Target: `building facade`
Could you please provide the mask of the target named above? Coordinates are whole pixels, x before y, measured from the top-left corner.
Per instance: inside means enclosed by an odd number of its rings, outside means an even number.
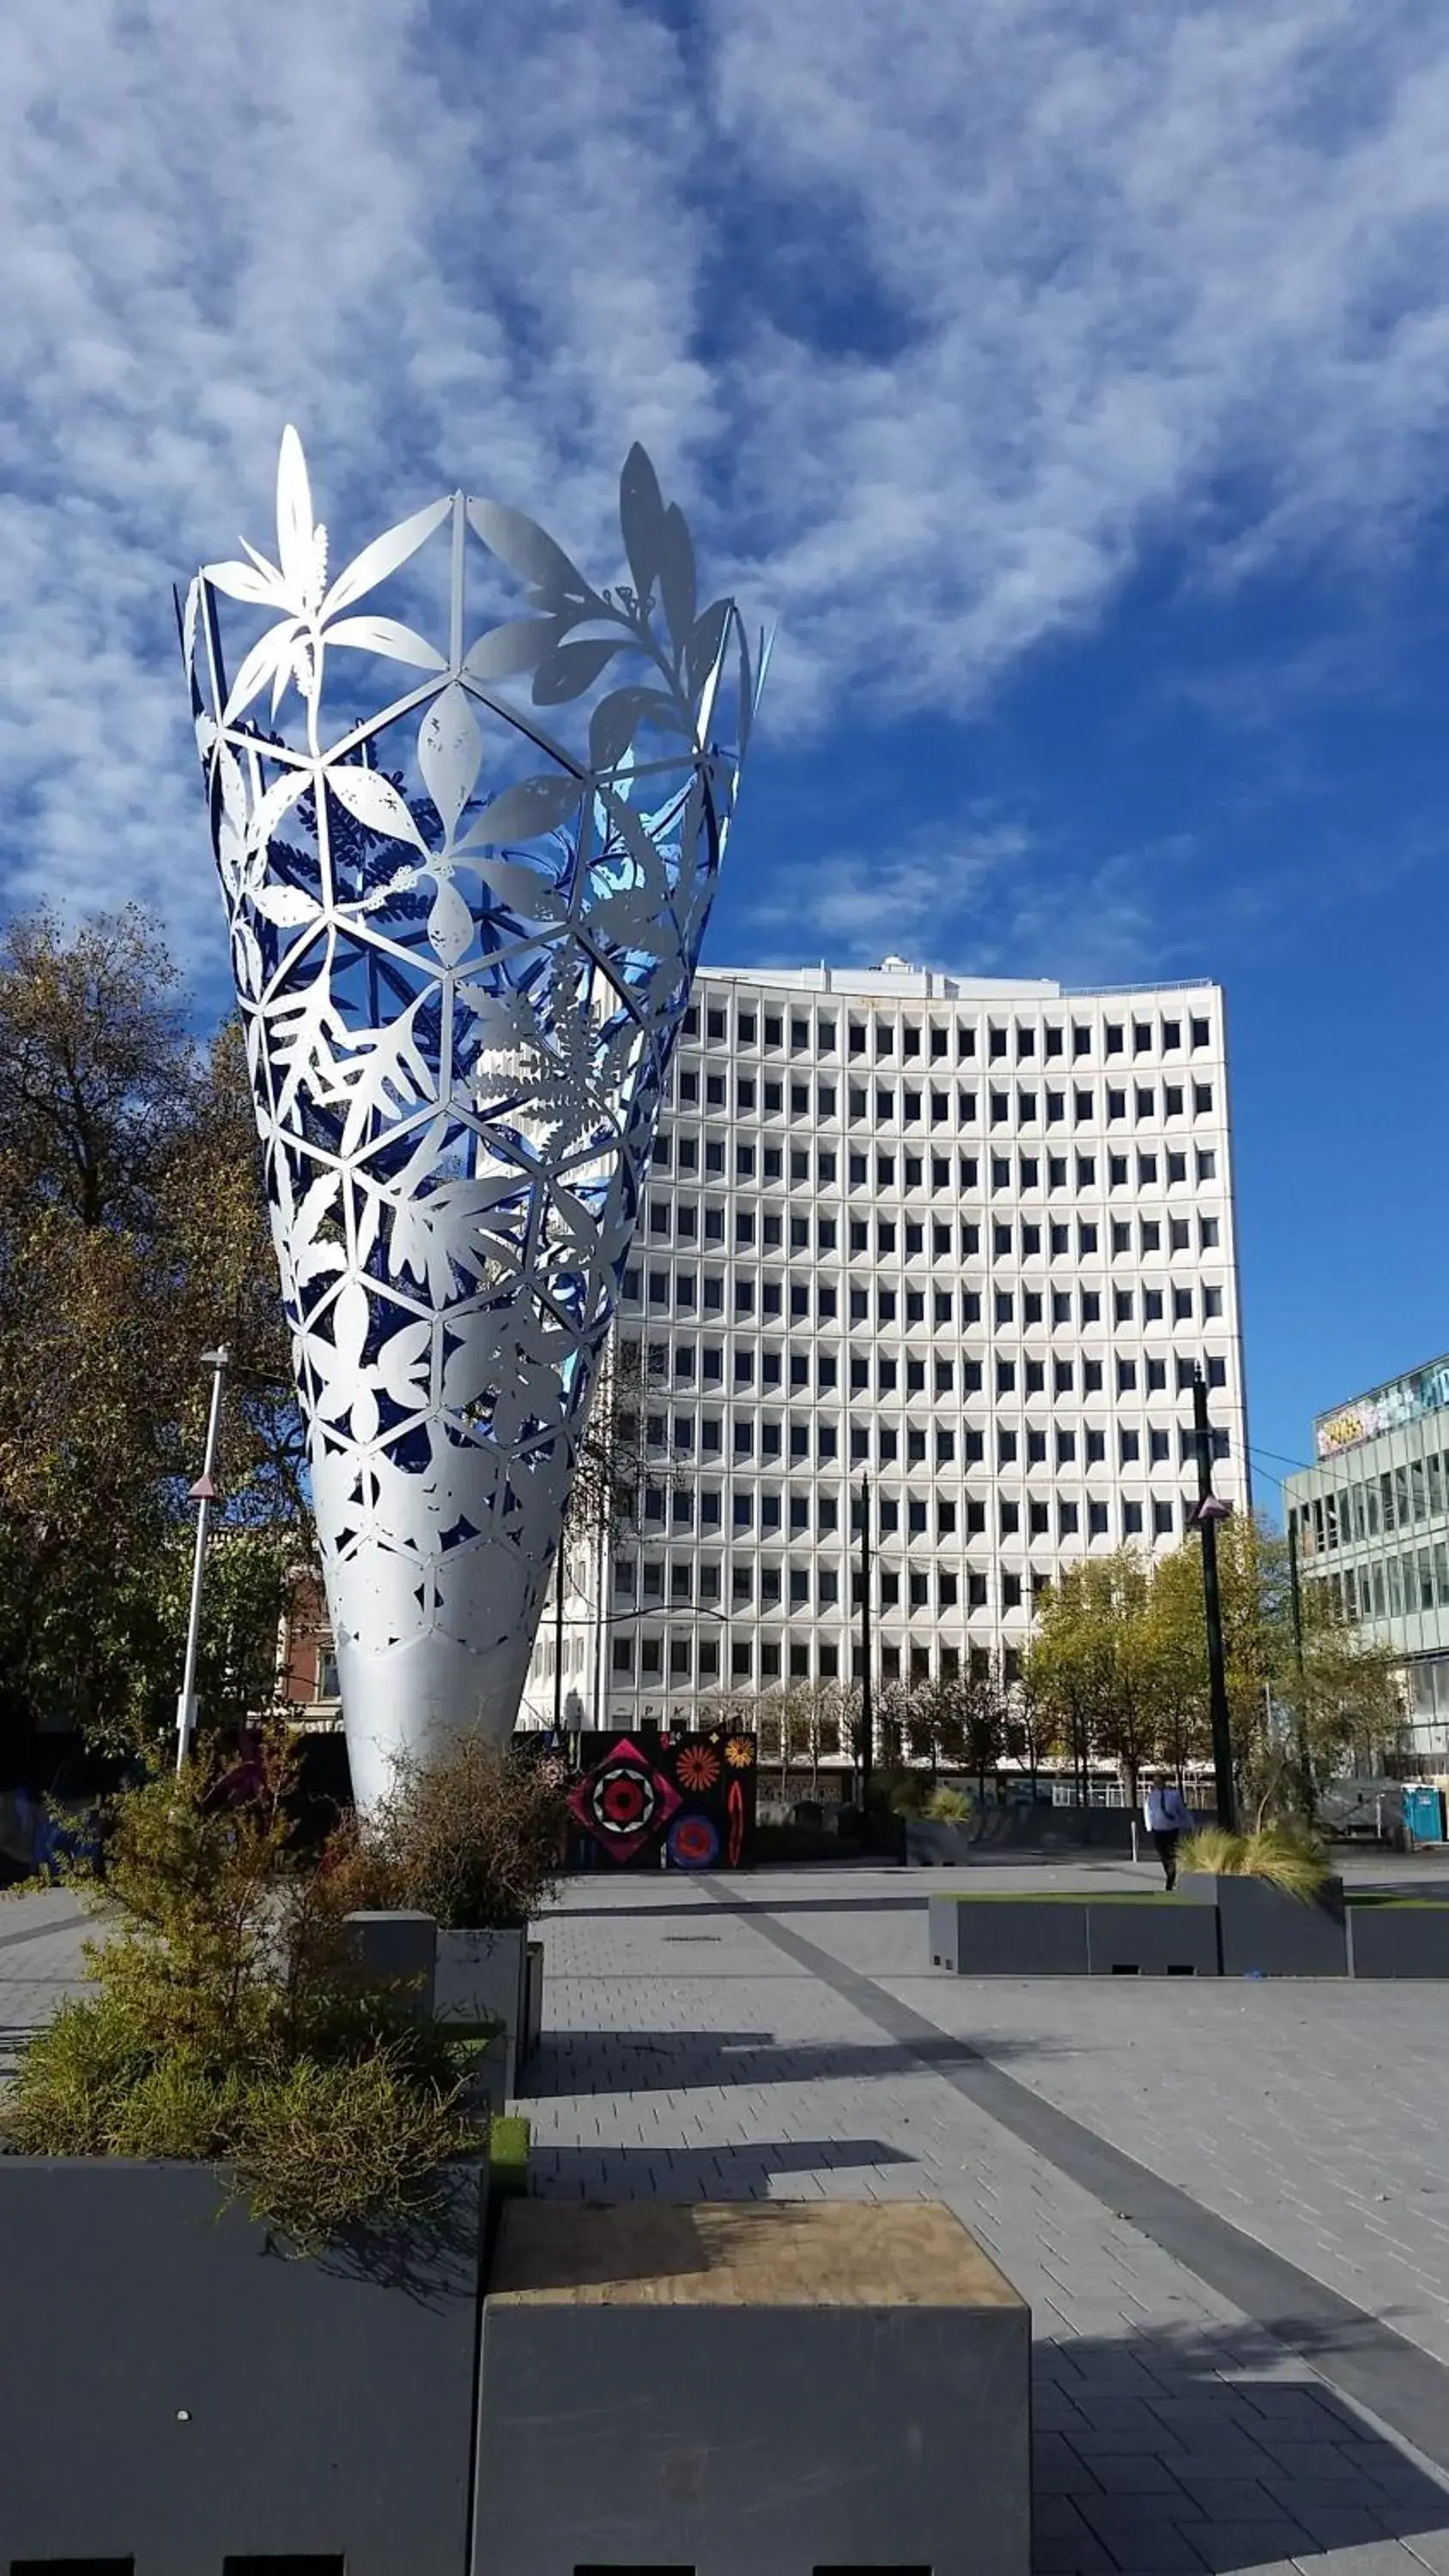
[[[1208,1379],[1218,1492],[1248,1505],[1223,995],[1209,983],[1075,994],[1051,983],[944,976],[889,960],[876,970],[702,970],[678,1048],[617,1326],[616,1360],[640,1467],[633,1523],[571,1573],[561,1624],[546,1611],[525,1699],[525,1723],[551,1721],[558,1644],[589,1724],[687,1723],[701,1699],[798,1682],[847,1682],[860,1673],[861,1493],[870,1533],[873,1680],[910,1679],[990,1658],[1009,1679],[1028,1635],[1034,1597],[1073,1559],[1128,1543],[1157,1552],[1180,1543],[1197,1484],[1190,1406],[1194,1363]]]
[[[1304,1583],[1327,1585],[1335,1612],[1401,1659],[1408,1712],[1408,1767],[1438,1774],[1449,1764],[1449,1358],[1443,1358],[1320,1415],[1315,1424],[1315,1465],[1284,1480],[1285,1507]]]

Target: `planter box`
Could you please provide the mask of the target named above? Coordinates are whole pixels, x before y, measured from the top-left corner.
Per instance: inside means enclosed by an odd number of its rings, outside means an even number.
[[[1402,1901],[1378,1902],[1356,1898],[1348,1902],[1347,1917],[1350,1972],[1354,1977],[1387,1978],[1449,1978],[1449,1903]]]
[[[941,1896],[928,1898],[928,1925],[932,1963],[963,1975],[1086,1975],[1088,1971],[1087,1904],[1079,1898]]]
[[[668,2569],[696,2576],[809,2576],[830,2569],[929,2570],[941,2576],[1029,2576],[1030,2311],[949,2211],[929,2204],[582,2205],[516,2200],[504,2207],[481,2336],[476,2576],[581,2576],[581,2571]]]
[[[1085,1905],[1089,1970],[1095,1976],[1131,1974],[1218,1976],[1220,1972],[1218,1923],[1215,1906],[1209,1897],[1148,1894],[1093,1898]]]
[[[502,2021],[504,2029],[501,2041],[502,2099],[515,2098],[522,2043],[527,2027],[527,1936],[525,1930],[438,1930],[434,2005],[438,2019],[472,2025],[486,2021]],[[484,2068],[490,2070],[496,2059],[496,2050],[490,2050]]]
[[[1222,1975],[1342,1977],[1349,1973],[1342,1880],[1330,1878],[1316,1901],[1304,1903],[1262,1879],[1186,1872],[1178,1883],[1183,1896],[1212,1897],[1217,1907]]]
[[[442,2226],[313,2258],[288,2259],[238,2207],[217,2218],[219,2182],[207,2166],[125,2161],[0,2158],[0,2257],[8,2332],[0,2348],[0,2562],[134,2561],[139,2576],[217,2576],[227,2558],[332,2559],[357,2576],[465,2576],[484,2198],[482,2166],[451,2168]]]
[[[964,1865],[971,1857],[978,1837],[971,1823],[909,1818],[904,1822],[907,1865],[922,1867],[944,1867]]]

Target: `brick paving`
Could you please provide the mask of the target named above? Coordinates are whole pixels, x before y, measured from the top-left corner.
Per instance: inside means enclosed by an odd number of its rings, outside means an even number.
[[[951,2074],[967,2043],[1006,2075],[1404,2337],[1436,2367],[1449,2359],[1449,2042],[1440,1987],[957,1981],[926,1966],[924,1898],[944,1877],[849,1869],[699,1883],[677,1875],[575,1879],[547,1922],[546,2038],[530,2079],[538,2189],[568,2196],[940,2198],[957,2211],[1032,2305],[1035,2338],[1036,2564],[1040,2574],[1317,2571],[1317,2576],[1449,2576],[1449,2478],[1315,2367],[1307,2322],[1289,2347],[960,2089]],[[61,1893],[0,1907],[0,2051],[42,2016],[77,1975],[80,1932]],[[910,2005],[912,2038],[893,2037],[864,2002]],[[1029,1884],[1073,1884],[1070,1869],[1027,1867]],[[983,1883],[1012,1884],[1016,1868],[982,1872]]]

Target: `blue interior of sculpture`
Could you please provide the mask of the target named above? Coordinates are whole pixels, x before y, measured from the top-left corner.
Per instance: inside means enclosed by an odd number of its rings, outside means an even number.
[[[497,1642],[499,1621],[536,1618],[599,1351],[614,1310],[662,1095],[727,835],[760,669],[732,602],[697,609],[690,536],[637,447],[620,482],[626,582],[597,591],[544,531],[508,508],[454,494],[366,546],[331,583],[299,443],[288,431],[278,474],[278,556],[209,567],[192,586],[181,620],[302,1397],[323,1555],[339,1631],[377,1653],[433,1628],[466,1647]],[[420,599],[435,569],[433,633],[374,608],[381,584]],[[481,624],[473,598],[496,599],[500,565],[529,588],[523,614]],[[524,1580],[510,1588],[482,1561],[506,1537]],[[236,655],[223,623],[247,626]]]

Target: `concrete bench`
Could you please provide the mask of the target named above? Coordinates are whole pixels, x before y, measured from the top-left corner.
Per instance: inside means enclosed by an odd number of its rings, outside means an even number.
[[[581,2204],[517,2201],[505,2208],[483,2310],[474,2576],[645,2576],[813,2576],[846,2568],[863,2576],[1027,2576],[1030,2568],[1030,2311],[950,2211],[936,2204]]]

